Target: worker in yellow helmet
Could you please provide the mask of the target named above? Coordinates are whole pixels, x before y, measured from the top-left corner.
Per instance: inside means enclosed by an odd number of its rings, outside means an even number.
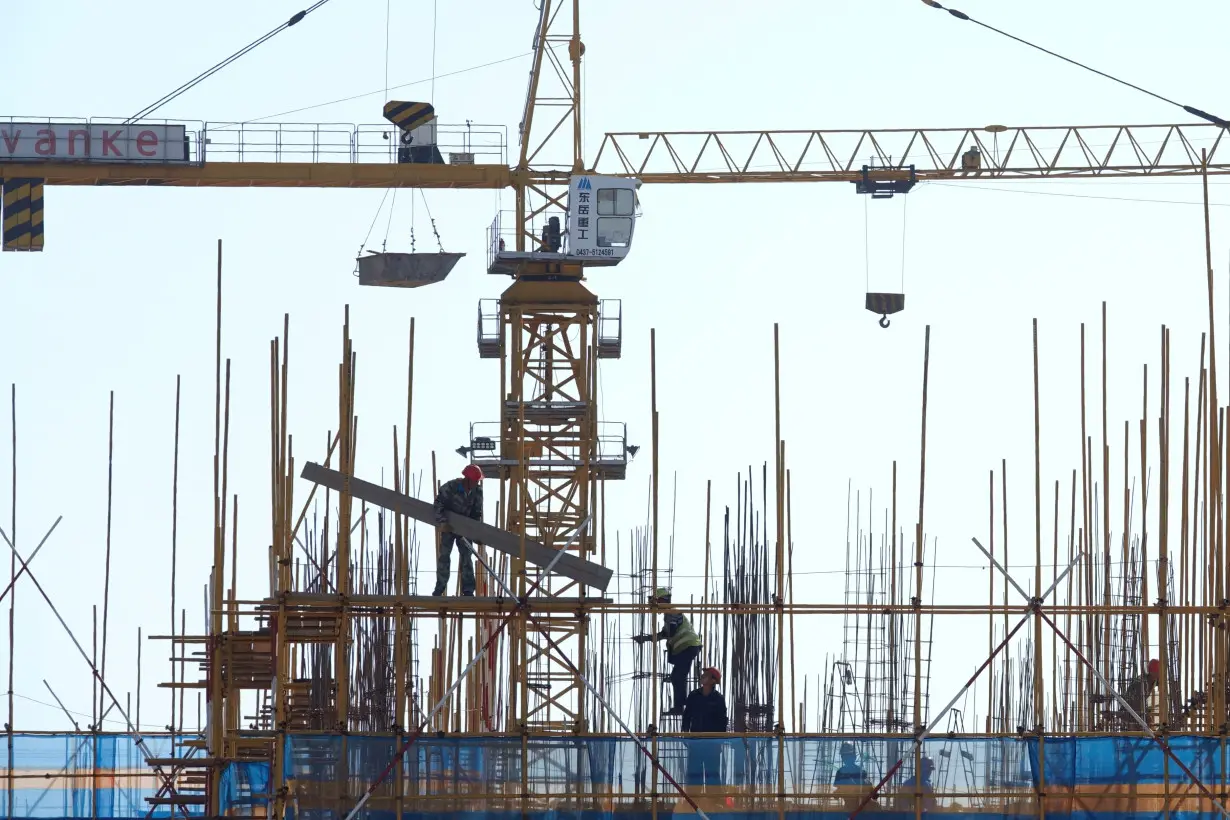
[[[668,661],[672,666],[670,675],[673,691],[673,708],[665,714],[682,715],[687,696],[687,682],[689,671],[700,653],[702,642],[701,638],[684,615],[678,609],[668,608],[665,615],[665,624],[662,630],[652,635],[637,635],[632,639],[639,643],[666,639],[668,651]],[[664,587],[659,587],[654,590],[653,600],[660,604],[670,605],[671,601],[671,589]]]

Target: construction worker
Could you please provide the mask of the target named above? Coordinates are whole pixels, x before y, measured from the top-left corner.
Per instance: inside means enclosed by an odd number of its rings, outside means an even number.
[[[1158,660],[1152,659],[1148,662],[1146,673],[1134,679],[1125,689],[1123,693],[1123,700],[1139,715],[1143,718],[1147,717],[1146,712],[1149,698],[1157,687],[1160,674],[1160,665]]]
[[[862,786],[870,785],[868,777],[861,765],[857,761],[856,747],[850,742],[842,742],[839,752],[842,764],[835,773],[833,784],[837,787]]]
[[[1155,659],[1148,661],[1146,673],[1130,680],[1121,693],[1122,700],[1141,718],[1148,720],[1147,710],[1149,698],[1157,686],[1160,673],[1160,663]],[[1102,703],[1107,705],[1106,715],[1118,718],[1127,726],[1134,728],[1138,725],[1129,713],[1123,709],[1119,699],[1112,695],[1096,693],[1090,697],[1091,703]]]
[[[728,716],[724,696],[715,689],[721,681],[721,673],[716,667],[708,667],[701,672],[700,686],[689,694],[685,702],[682,714],[682,732],[726,732],[728,728]]]
[[[665,713],[672,715],[683,715],[687,693],[687,678],[692,664],[699,655],[702,644],[701,639],[683,613],[671,607],[671,589],[659,586],[654,592],[653,600],[660,605],[668,605],[663,629],[655,635],[639,635],[632,637],[636,643],[666,639],[668,651],[668,661],[672,666],[670,675],[673,691],[673,708]]]
[[[716,667],[708,667],[702,671],[699,687],[691,692],[687,697],[682,714],[681,728],[683,732],[713,733],[726,732],[728,728],[728,717],[724,696],[715,689],[721,680],[721,673]],[[723,741],[716,739],[692,739],[687,742],[688,754],[688,783],[700,785],[712,785],[721,784],[721,749]]]
[[[842,764],[835,773],[833,781],[834,791],[843,798],[844,810],[848,813],[853,812],[861,803],[871,784],[865,770],[857,761],[857,752],[853,743],[847,741],[841,743],[839,753]]]
[[[456,513],[481,522],[483,517],[482,471],[476,464],[469,464],[462,470],[462,476],[442,484],[435,498],[434,507],[438,533],[437,576],[433,596],[444,596],[450,576],[452,549],[458,537],[452,530],[448,522],[447,512]],[[473,596],[475,592],[475,577],[472,557],[469,550],[459,546],[459,566],[463,596]]]
[[[982,156],[977,144],[971,145],[968,150],[961,155],[962,171],[978,171],[981,167],[981,160]]]
[[[921,760],[920,767],[921,777],[916,773],[905,780],[901,787],[898,811],[914,812],[914,792],[922,793],[922,812],[924,813],[934,810],[936,806],[936,800],[933,794],[933,786],[931,782],[931,777],[934,770],[934,763],[929,757],[923,756]]]

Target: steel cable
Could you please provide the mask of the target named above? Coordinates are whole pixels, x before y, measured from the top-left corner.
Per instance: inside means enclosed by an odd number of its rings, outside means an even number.
[[[317,0],[317,2],[295,14],[286,21],[264,35],[195,77],[153,103],[142,109],[124,122],[128,124],[141,120],[175,99],[278,34],[302,21],[307,15],[325,5],[331,0]]]
[[[1180,108],[1188,113],[1224,128],[1230,128],[1230,122],[1192,106],[1182,104],[1161,95],[1062,55],[973,18],[961,11],[945,7],[935,0],[921,0],[928,6],[945,11],[959,20],[968,21],[1027,46],[1086,70],[1159,100]]]

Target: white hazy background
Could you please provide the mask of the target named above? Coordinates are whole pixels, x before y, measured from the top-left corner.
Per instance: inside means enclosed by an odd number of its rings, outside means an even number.
[[[1182,376],[1198,377],[1200,335],[1208,328],[1199,179],[1176,180],[920,185],[909,197],[903,276],[901,201],[867,204],[846,184],[645,186],[634,248],[627,262],[589,278],[599,296],[624,300],[624,358],[602,363],[601,417],[628,423],[629,440],[644,447],[624,483],[606,491],[610,530],[644,525],[650,459],[649,332],[657,328],[664,529],[674,527],[677,598],[700,594],[706,480],[714,480],[714,521],[733,498],[737,473],[773,459],[772,323],[781,325],[783,430],[793,477],[796,599],[811,602],[841,601],[849,487],[873,493],[877,527],[889,498],[892,462],[899,461],[898,520],[909,534],[917,517],[924,326],[931,326],[925,525],[938,544],[936,602],[984,602],[988,569],[969,537],[987,537],[987,472],[1008,460],[1010,563],[1031,566],[1035,533],[1031,319],[1039,319],[1043,549],[1049,556],[1054,480],[1061,480],[1061,537],[1066,545],[1068,480],[1080,463],[1079,332],[1088,323],[1091,434],[1101,401],[1096,349],[1102,300],[1109,302],[1112,522],[1120,521],[1123,422],[1140,419],[1143,366],[1149,365],[1150,417],[1157,416],[1160,325],[1173,327],[1174,415],[1181,416]],[[322,459],[335,415],[343,306],[349,304],[358,362],[359,474],[378,476],[390,461],[391,426],[404,424],[406,341],[411,316],[418,324],[412,469],[456,474],[470,422],[497,419],[499,363],[477,357],[474,306],[507,284],[484,274],[484,232],[499,201],[493,192],[427,192],[445,248],[469,254],[444,284],[410,293],[360,289],[351,270],[383,191],[55,188],[46,190],[46,252],[0,258],[0,383],[4,388],[0,526],[10,530],[8,385],[17,385],[16,540],[26,556],[59,514],[65,518],[31,568],[88,650],[93,604],[101,605],[106,523],[108,393],[116,391],[108,680],[121,693],[136,689],[137,631],[168,633],[175,376],[183,376],[179,500],[179,599],[198,630],[211,555],[215,240],[225,240],[224,355],[233,359],[229,489],[239,494],[240,598],[261,597],[267,589],[269,343],[291,314],[290,425],[298,462]],[[592,157],[604,131],[1171,123],[1192,120],[1179,110],[909,0],[668,3],[583,3],[586,157]],[[70,0],[0,7],[4,115],[126,117],[291,15],[298,7],[233,1],[119,10],[114,5]],[[1095,2],[959,0],[964,12],[1171,97],[1224,116],[1230,107],[1218,60],[1230,6],[1205,0]],[[382,123],[386,2],[336,0],[157,113],[156,117],[242,121],[377,90],[376,94],[283,117],[296,122]],[[433,101],[443,122],[502,123],[517,133],[530,57],[438,79],[431,97],[433,4],[427,0],[392,2],[389,84],[428,80],[388,96]],[[90,712],[90,672],[27,579],[16,586],[14,690],[17,729],[68,729],[42,682],[46,679],[84,727]],[[437,4],[435,72],[442,75],[529,52],[536,14],[530,1]],[[986,654],[982,622],[939,621],[935,633],[932,699],[943,704]],[[167,643],[145,645],[141,723],[160,728],[169,713]],[[1226,361],[1227,183],[1211,185],[1221,364]],[[839,618],[798,625],[799,682],[840,649]],[[862,307],[864,290],[893,290],[903,279],[908,307],[885,332]],[[389,250],[409,250],[410,196],[402,192],[388,238]],[[421,206],[415,230],[420,249],[435,249]],[[675,521],[668,489],[678,480]]]

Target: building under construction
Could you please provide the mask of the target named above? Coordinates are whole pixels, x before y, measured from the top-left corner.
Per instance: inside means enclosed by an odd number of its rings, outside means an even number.
[[[186,613],[166,636],[184,672],[165,683],[180,694],[170,733],[146,734],[95,668],[100,706],[129,722],[129,732],[8,733],[6,798],[13,817],[437,816],[445,813],[643,815],[963,812],[991,815],[1221,813],[1228,712],[1220,574],[1196,569],[1221,566],[1220,413],[1209,363],[1185,383],[1181,423],[1170,396],[1168,334],[1163,332],[1162,390],[1154,444],[1127,441],[1147,472],[1155,452],[1163,476],[1180,463],[1181,487],[1160,486],[1156,503],[1163,522],[1153,553],[1144,523],[1111,535],[1102,461],[1087,459],[1047,503],[1067,506],[1068,530],[1033,545],[1033,579],[997,572],[982,599],[958,606],[933,604],[936,567],[920,522],[901,527],[895,495],[886,510],[854,496],[841,601],[811,601],[794,586],[790,471],[783,458],[740,473],[729,503],[709,511],[702,598],[678,603],[706,639],[697,664],[720,666],[731,720],[729,734],[685,735],[670,706],[664,653],[630,648],[628,637],[654,631],[664,612],[650,592],[672,581],[673,546],[658,518],[659,488],[651,481],[649,523],[622,534],[607,528],[601,480],[593,480],[581,520],[561,533],[509,524],[510,490],[501,481],[499,528],[456,519],[454,530],[478,543],[477,595],[424,596],[413,584],[435,539],[431,504],[415,500],[405,454],[394,435],[387,488],[355,476],[354,350],[343,327],[338,427],[320,464],[297,460],[284,427],[289,350],[284,336],[270,348],[272,517],[268,596],[244,601],[235,592],[233,513],[224,499],[228,397],[220,382],[217,521],[205,632],[185,632]],[[968,725],[969,687],[942,693],[931,688],[931,639],[948,618],[972,615],[986,622],[987,658],[969,672],[988,696],[979,725]],[[989,475],[985,555],[990,566],[1007,567],[1002,473]],[[841,620],[842,650],[813,681],[806,674],[809,624]],[[501,477],[509,447],[470,454],[492,478]],[[862,782],[834,784],[839,770],[853,759]],[[1163,672],[1136,696],[1154,655]],[[1182,434],[1182,447],[1170,450],[1171,427]]]
[[[434,566],[437,538],[431,502],[442,477],[411,460],[415,341],[410,321],[405,426],[363,437],[363,447],[388,448],[383,477],[356,475],[358,353],[344,312],[337,363],[337,424],[308,447],[288,434],[290,321],[270,344],[268,594],[248,600],[238,595],[234,497],[228,489],[229,367],[217,342],[212,570],[201,620],[180,611],[157,641],[174,656],[167,687],[179,695],[167,733],[146,734],[84,647],[76,646],[94,673],[100,714],[85,732],[7,732],[0,800],[12,818],[264,817],[351,820],[364,818],[753,816],[964,813],[1000,817],[1225,815],[1230,717],[1226,488],[1230,457],[1216,367],[1211,265],[1206,343],[1173,397],[1169,330],[1159,333],[1161,372],[1146,378],[1143,416],[1112,432],[1104,405],[1080,408],[1082,450],[1063,481],[1044,480],[1035,464],[1034,543],[1008,554],[1005,465],[988,476],[984,526],[976,536],[991,581],[956,604],[935,604],[935,546],[924,525],[929,338],[919,353],[919,457],[891,465],[892,487],[852,495],[841,598],[821,601],[795,582],[790,462],[777,399],[776,448],[757,465],[736,465],[709,490],[701,597],[659,604],[653,590],[671,586],[676,566],[658,457],[656,350],[649,365],[652,435],[646,520],[607,521],[604,486],[628,479],[633,448],[621,425],[598,417],[598,369],[621,359],[624,328],[621,306],[590,291],[585,269],[617,264],[630,253],[642,184],[842,181],[877,199],[903,195],[924,180],[1226,174],[1230,166],[1190,148],[1222,125],[1161,126],[1175,141],[1147,156],[1126,126],[1123,154],[1081,155],[1082,129],[951,129],[868,132],[764,132],[743,162],[712,132],[688,159],[688,134],[607,134],[594,161],[581,157],[579,1],[542,0],[518,160],[472,125],[450,130],[427,103],[389,101],[384,123],[298,149],[278,139],[271,161],[256,160],[243,134],[181,124],[125,125],[113,145],[129,162],[23,155],[19,140],[3,162],[6,250],[42,250],[43,186],[106,184],[514,189],[515,213],[490,225],[486,271],[512,283],[477,309],[476,355],[501,360],[498,421],[474,424],[465,455],[486,477],[488,522],[449,522],[476,554],[477,594],[424,595],[416,577]],[[705,641],[688,683],[710,664],[722,669],[730,732],[687,734],[670,706],[669,659],[657,644],[634,648],[629,638],[657,631],[667,611],[682,611]],[[362,286],[416,287],[442,281],[462,255],[373,253],[358,259]],[[932,640],[955,617],[982,658],[963,689],[933,687]],[[1082,331],[1082,379],[1106,382],[1105,314]],[[842,651],[817,666],[808,636],[839,622]],[[883,319],[905,307],[903,293],[868,293],[866,307]],[[897,499],[897,475],[907,468],[919,477],[919,499]],[[128,731],[100,731],[103,714],[120,715]],[[16,548],[12,586],[31,557]],[[221,338],[223,273],[219,246],[218,334]]]

